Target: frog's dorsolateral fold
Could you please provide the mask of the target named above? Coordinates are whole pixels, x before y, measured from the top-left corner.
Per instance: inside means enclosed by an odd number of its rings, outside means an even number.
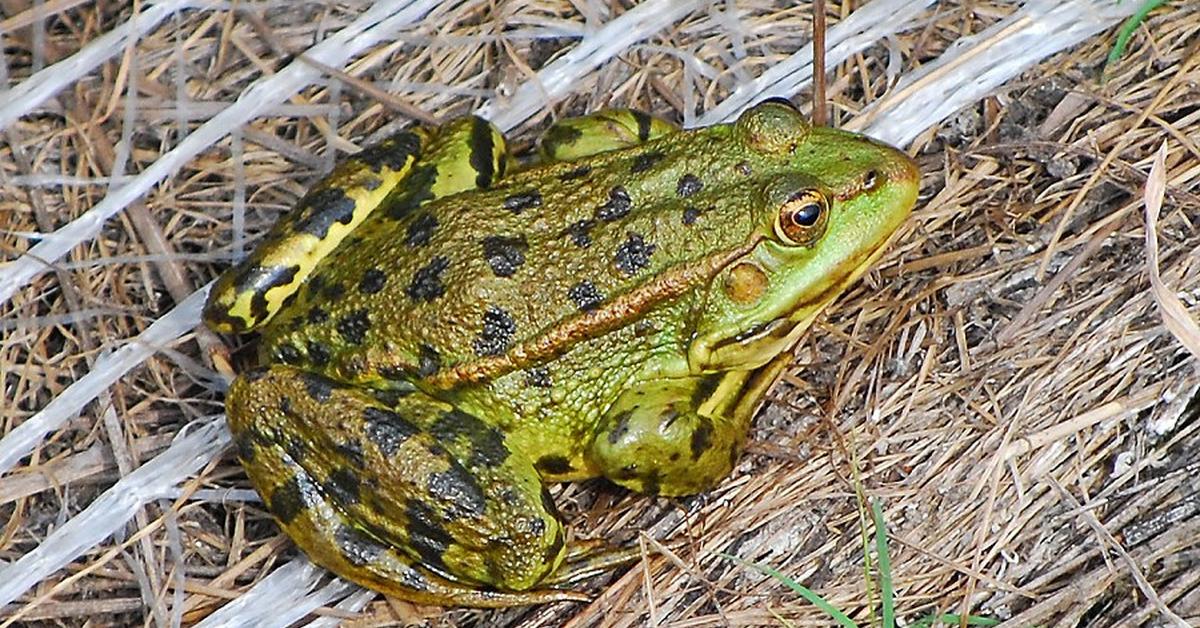
[[[747,110],[735,123],[684,131],[638,111],[612,110],[558,123],[545,134],[536,163],[518,167],[494,126],[474,117],[398,135],[343,162],[270,231],[250,257],[221,276],[205,311],[207,323],[219,332],[261,331],[258,361],[236,379],[227,398],[228,417],[247,473],[280,525],[315,561],[364,586],[414,601],[447,605],[502,606],[587,598],[569,588],[576,580],[634,557],[630,551],[571,541],[544,484],[599,476],[650,495],[684,495],[707,490],[729,474],[742,449],[750,421],[800,333],[878,257],[915,202],[920,175],[904,153],[854,133],[810,126],[794,108],[773,100]]]

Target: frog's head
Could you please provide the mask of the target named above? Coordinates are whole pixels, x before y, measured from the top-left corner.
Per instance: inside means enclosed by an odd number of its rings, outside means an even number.
[[[754,157],[746,166],[754,171],[756,236],[758,240],[749,253],[726,265],[711,283],[701,309],[687,359],[693,373],[758,367],[792,346],[825,306],[834,300],[877,259],[916,201],[920,175],[913,161],[901,151],[861,135],[823,127],[811,127],[794,107],[770,100],[745,111],[731,130]]]

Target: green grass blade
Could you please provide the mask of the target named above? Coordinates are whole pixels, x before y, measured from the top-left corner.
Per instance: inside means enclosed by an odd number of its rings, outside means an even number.
[[[752,568],[784,584],[795,592],[830,616],[843,628],[858,628],[857,624],[844,613],[825,600],[818,594],[769,566],[743,560],[737,557],[723,553],[718,554],[743,566]]]
[[[854,489],[859,520],[859,535],[864,559],[863,568],[863,579],[867,601],[866,605],[868,613],[868,625],[876,626],[875,581],[872,575],[871,534],[867,524],[869,517],[868,512],[869,508],[868,503],[869,499],[865,491],[861,473],[861,465],[858,456],[858,448],[854,442],[854,436],[852,432],[848,437],[850,441],[846,446],[848,461],[850,465],[852,485]]]
[[[880,500],[872,498],[871,503],[872,512],[875,528],[875,540],[881,597],[883,626],[887,628],[894,628],[896,619],[895,608],[895,592],[891,569],[890,557],[887,540],[887,533]]]
[[[1119,31],[1113,47],[1106,60],[1102,74],[1106,75],[1111,67],[1123,56],[1129,41],[1135,31],[1153,10],[1164,4],[1166,0],[1146,0],[1135,13],[1126,20]]]

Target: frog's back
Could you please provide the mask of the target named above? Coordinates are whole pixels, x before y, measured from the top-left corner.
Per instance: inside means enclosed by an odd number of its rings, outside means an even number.
[[[396,195],[324,261],[264,335],[264,359],[318,366],[347,381],[423,378],[438,387],[486,378],[561,352],[577,341],[630,322],[653,303],[685,293],[726,258],[713,252],[742,249],[756,226],[751,216],[753,201],[744,193],[730,193],[730,187],[747,185],[753,174],[722,127],[674,135],[636,147],[573,162],[549,164],[517,173],[493,186],[431,201],[420,177]]]

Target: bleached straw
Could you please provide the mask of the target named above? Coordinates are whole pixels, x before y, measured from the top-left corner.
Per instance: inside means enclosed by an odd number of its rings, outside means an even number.
[[[74,516],[34,549],[0,570],[0,607],[4,606],[48,576],[54,573],[84,552],[108,538],[136,514],[146,502],[165,497],[179,482],[193,475],[226,447],[230,438],[222,417],[216,417],[187,432],[182,432],[172,446],[119,481],[93,501],[88,507]]]
[[[539,71],[536,77],[520,86],[509,99],[494,99],[476,112],[504,130],[511,129],[567,94],[579,89],[581,79],[630,46],[661,30],[691,12],[702,3],[697,0],[653,0],[636,6],[585,37],[569,51]]]
[[[947,51],[938,60],[899,84],[904,97],[885,98],[851,125],[869,129],[872,134],[903,143],[957,110],[929,105],[950,95],[959,103],[971,103],[1052,53],[1066,48],[1132,12],[1134,3],[1108,0],[1071,0],[1064,2],[1034,1],[996,26]],[[9,602],[114,532],[145,502],[162,496],[218,453],[227,441],[223,431],[210,424],[175,443],[171,448],[113,486],[30,553],[0,571],[0,604]],[[0,441],[0,470],[9,469],[48,432],[58,428],[116,379],[199,323],[199,310],[207,285],[161,318],[130,345],[96,362],[92,372],[71,386],[27,423],[35,423],[24,434],[16,430]],[[17,262],[6,267],[0,282],[0,297],[6,299],[44,269],[44,262],[52,261],[92,235],[100,224],[196,153],[224,135],[198,138],[183,151],[187,140],[76,221],[51,235]],[[620,49],[591,38],[633,27],[620,21],[632,13],[637,21],[646,17],[631,10],[580,42],[575,48],[593,51],[546,67],[536,80],[518,89],[510,104],[492,103],[483,110],[507,127],[531,116],[530,94],[563,96],[565,87],[575,85]],[[272,573],[270,586],[260,584],[210,618],[206,625],[240,625],[241,613],[268,607],[282,592],[310,591],[316,577],[303,560]],[[336,39],[353,38],[356,52],[379,40],[375,30],[362,34],[368,23],[382,30],[402,28],[397,4],[408,8],[409,17],[423,10],[404,3],[378,3],[364,16],[307,53],[328,64],[339,65],[355,53],[341,50],[340,61],[316,52]],[[316,77],[295,64],[271,78],[290,77],[270,90],[261,87],[269,78],[246,91],[238,101],[238,107],[266,106],[288,96]],[[803,86],[803,57],[797,56],[795,67],[768,81],[750,80],[759,90],[776,89],[781,85]],[[657,21],[637,24],[642,37],[673,22],[685,13],[661,12]],[[229,114],[230,108],[221,113],[225,131],[255,116],[256,107]],[[740,101],[750,103],[770,93],[743,86],[733,92]],[[903,24],[891,14],[879,17],[893,28],[871,30],[881,37],[897,31]],[[875,6],[892,6],[893,0],[875,0],[845,21]],[[860,43],[850,34],[841,40],[851,50]],[[855,34],[878,25],[863,23],[855,26]],[[187,138],[191,140],[216,121],[216,117]],[[736,107],[731,105],[719,115],[730,116]],[[976,54],[981,46],[988,46],[989,55]],[[1008,55],[992,54],[1003,44]],[[302,608],[294,599],[288,598],[293,609]],[[346,32],[359,27],[355,38]]]
[[[152,189],[154,185],[175,173],[190,160],[237,128],[290,97],[320,77],[321,71],[303,60],[297,59],[275,74],[261,78],[245,90],[237,100],[215,115],[127,183],[117,188],[89,210],[63,227],[42,237],[41,241],[18,259],[0,268],[0,304],[8,301],[16,291],[50,268],[51,264],[73,248],[95,236],[106,221]],[[307,51],[309,57],[321,63],[340,67],[350,58],[381,42],[395,37],[440,4],[437,0],[387,0],[376,3],[357,19]],[[59,64],[39,73],[56,72]]]
[[[0,130],[5,129],[17,119],[29,113],[48,99],[94,70],[101,64],[122,53],[127,45],[153,30],[165,19],[178,12],[193,9],[206,9],[225,4],[216,0],[166,0],[156,3],[133,16],[131,20],[92,41],[76,53],[36,73],[10,90],[0,94]]]
[[[1069,3],[1058,0],[1036,0],[1026,4],[1023,8],[979,33],[959,40],[937,59],[902,79],[895,89],[869,107],[847,127],[897,145],[906,145],[936,121],[948,118],[963,107],[989,94],[1031,66],[1034,60],[1043,59],[1075,45],[1109,27],[1137,10],[1138,2],[1105,0],[1075,0]]]
[[[134,339],[119,349],[98,359],[89,372],[62,391],[41,410],[5,435],[0,441],[0,473],[5,473],[37,446],[48,433],[58,429],[75,416],[89,403],[131,369],[139,365],[162,348],[168,346],[197,325],[210,282],[157,320]]]
[[[827,35],[827,68],[831,69],[887,36],[911,28],[914,21],[936,0],[876,0],[863,6],[829,29]],[[789,97],[812,84],[813,56],[811,47],[804,47],[786,59],[770,67],[757,77],[742,83],[722,102],[698,118],[697,126],[705,126],[730,120],[751,104],[769,97]]]
[[[247,626],[287,626],[303,618],[316,609],[331,603],[354,589],[351,585],[339,579],[335,579],[317,591],[313,591],[327,572],[304,559],[297,559],[284,565],[253,586],[243,595],[225,605],[199,623],[196,628],[229,628]]]

